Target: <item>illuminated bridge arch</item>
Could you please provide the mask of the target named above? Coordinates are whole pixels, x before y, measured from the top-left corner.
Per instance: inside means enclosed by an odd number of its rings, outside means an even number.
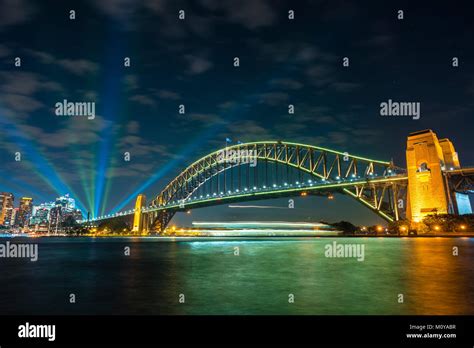
[[[256,199],[266,199],[285,196],[293,196],[302,192],[306,194],[326,194],[337,191],[351,196],[389,221],[398,220],[403,208],[397,205],[398,198],[404,194],[406,186],[406,175],[390,162],[375,160],[316,146],[278,141],[267,141],[233,145],[204,156],[190,165],[166,186],[145,210],[151,214],[150,223],[159,229],[163,229],[177,210],[183,210],[201,206],[215,205],[233,201],[242,201]],[[291,181],[289,176],[294,177],[295,173],[300,179]]]

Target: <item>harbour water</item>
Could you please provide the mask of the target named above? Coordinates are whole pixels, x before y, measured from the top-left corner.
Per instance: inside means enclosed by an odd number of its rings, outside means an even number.
[[[0,258],[0,314],[198,314],[202,315],[225,314],[255,315],[275,314],[279,315],[374,314],[474,314],[474,238],[304,238],[294,239],[270,238],[253,240],[231,239],[221,240],[197,238],[177,239],[169,238],[0,238],[0,243],[38,243],[38,259],[35,263],[27,259],[13,258]],[[341,244],[364,244],[365,256],[362,262],[353,257],[326,257],[324,248],[334,241]],[[70,293],[75,295],[75,303],[70,303]]]

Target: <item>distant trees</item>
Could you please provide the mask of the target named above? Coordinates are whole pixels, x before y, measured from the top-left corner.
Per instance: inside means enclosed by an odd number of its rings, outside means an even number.
[[[419,228],[420,232],[474,232],[474,214],[461,215],[447,214],[435,214],[433,215],[429,215],[423,219],[422,224]]]
[[[109,219],[111,220],[106,220],[102,222],[98,225],[98,230],[100,231],[111,232],[119,234],[128,233],[131,231],[130,227],[124,220],[120,219]]]
[[[406,219],[401,219],[397,221],[393,221],[388,224],[388,231],[394,234],[401,235],[407,235],[409,232],[411,224],[409,223],[411,222]]]
[[[474,232],[474,214],[463,215],[445,214],[434,214],[426,216],[420,223],[413,227],[409,220],[404,219],[389,223],[388,228],[389,232],[395,232],[401,235],[407,235],[409,231],[415,231],[421,234],[430,233],[463,232]]]
[[[351,223],[346,221],[339,221],[341,222],[332,223],[331,225],[342,231],[345,234],[353,235],[359,228]]]

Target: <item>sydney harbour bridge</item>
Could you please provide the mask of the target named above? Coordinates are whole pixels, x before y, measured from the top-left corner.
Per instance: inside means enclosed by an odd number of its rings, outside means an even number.
[[[472,212],[467,194],[474,192],[474,168],[462,168],[452,142],[448,139],[439,139],[433,131],[425,130],[409,134],[407,139],[406,158],[406,168],[399,167],[390,161],[376,160],[317,146],[281,141],[268,141],[244,143],[226,147],[201,158],[187,167],[147,204],[144,194],[138,195],[134,209],[83,221],[88,226],[95,226],[108,221],[118,219],[123,220],[137,233],[162,233],[175,214],[193,209],[236,202],[298,196],[317,195],[332,197],[333,193],[342,193],[351,197],[389,222],[405,219],[415,224],[430,214],[460,214]]]

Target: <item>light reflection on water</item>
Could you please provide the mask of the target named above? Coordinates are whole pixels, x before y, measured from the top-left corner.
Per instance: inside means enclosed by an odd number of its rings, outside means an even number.
[[[37,238],[33,241],[39,243],[39,259],[36,263],[15,259],[0,259],[0,313],[5,314],[474,314],[474,238],[324,238],[245,240],[240,239],[217,241],[189,239],[172,242],[157,238]],[[334,241],[343,244],[352,243],[365,245],[365,260],[361,263],[354,258],[326,258],[324,252],[324,246]],[[77,303],[70,305],[67,301],[70,292],[76,293]],[[185,294],[186,304],[178,304],[178,294]],[[125,246],[131,247],[131,256],[124,256]],[[294,294],[295,303],[288,303],[288,294]],[[459,256],[453,256],[453,246],[459,247]],[[404,303],[398,303],[398,294],[403,294]],[[31,243],[31,239],[14,239],[15,242],[23,241]],[[235,247],[238,247],[239,255],[235,256]]]

